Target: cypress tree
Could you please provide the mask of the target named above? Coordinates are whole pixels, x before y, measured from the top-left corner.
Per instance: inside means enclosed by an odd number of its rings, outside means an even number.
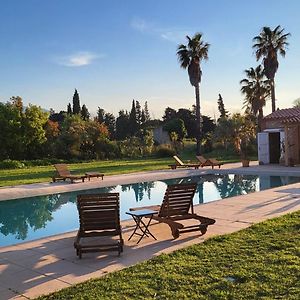
[[[150,119],[150,114],[148,109],[148,105],[147,100],[144,105],[144,111],[145,117],[145,121],[149,121]]]
[[[129,127],[130,133],[133,137],[137,131],[138,127],[136,113],[135,100],[132,101],[132,106],[131,111],[129,117],[129,121],[130,129]]]
[[[220,113],[220,118],[227,118],[228,116],[228,112],[225,108],[222,96],[220,95],[222,94],[219,94],[218,103],[217,101],[218,105],[218,109]]]
[[[136,101],[135,105],[136,115],[136,120],[139,127],[141,125],[142,113],[141,105],[140,105],[139,101]]]
[[[90,114],[85,104],[82,106],[81,113],[81,118],[86,121],[89,120]]]
[[[70,103],[68,103],[67,109],[67,113],[68,115],[72,115],[72,108]]]
[[[81,110],[80,103],[79,95],[77,90],[76,88],[73,96],[73,114],[80,114]]]
[[[105,119],[105,110],[99,107],[98,106],[97,116],[97,120],[99,123],[103,123]]]

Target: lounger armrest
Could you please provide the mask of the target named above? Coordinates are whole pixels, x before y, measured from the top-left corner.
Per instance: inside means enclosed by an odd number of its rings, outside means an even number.
[[[159,211],[160,209],[160,205],[151,205],[153,206],[148,206],[140,207],[130,208],[129,211],[135,211],[144,209],[148,209],[156,211]]]

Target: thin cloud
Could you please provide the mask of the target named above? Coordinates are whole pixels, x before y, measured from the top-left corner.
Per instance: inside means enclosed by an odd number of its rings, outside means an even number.
[[[138,31],[142,32],[151,31],[151,27],[153,26],[144,20],[140,18],[134,18],[131,22],[130,24],[132,28]]]
[[[185,37],[193,31],[189,29],[175,28],[168,28],[160,27],[152,23],[140,18],[135,18],[131,21],[130,25],[133,29],[145,34],[150,34],[155,35],[159,37],[164,40],[174,43],[178,43],[182,42],[185,38]]]
[[[70,55],[64,56],[63,56],[56,58],[56,63],[57,63],[64,66],[71,67],[79,67],[89,65],[93,63],[96,60],[104,56],[102,55],[86,51],[81,51],[83,52],[77,52]]]

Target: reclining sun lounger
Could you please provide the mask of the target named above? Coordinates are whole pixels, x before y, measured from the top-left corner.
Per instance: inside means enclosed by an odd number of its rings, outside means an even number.
[[[171,166],[171,169],[176,169],[177,167],[186,168],[192,167],[193,168],[198,169],[200,166],[200,164],[194,164],[186,163],[188,164],[183,163],[181,159],[177,156],[173,156],[173,160],[174,159],[176,163],[174,164],[169,165],[170,168]]]
[[[55,182],[59,180],[63,180],[64,181],[67,179],[69,179],[73,184],[74,180],[82,180],[83,183],[86,177],[87,179],[87,176],[85,175],[72,175],[69,170],[66,164],[54,164],[55,170],[56,168],[56,173],[52,178],[53,182]]]
[[[218,166],[220,168],[223,163],[213,158],[207,159],[205,157],[201,156],[196,156],[196,157],[200,163],[201,165],[201,167],[207,166],[211,166],[212,168],[212,169],[216,166]]]
[[[117,251],[119,255],[123,250],[123,243],[122,232],[120,222],[119,193],[104,193],[100,194],[77,195],[77,204],[79,215],[80,227],[74,242],[74,246],[77,254],[81,259],[83,253],[92,252],[113,251]],[[82,243],[80,239],[87,238],[94,238],[99,237],[99,240]],[[111,237],[111,241],[103,240],[101,241],[102,238],[107,239],[107,237]],[[117,236],[117,238],[112,238]]]
[[[172,234],[175,239],[179,237],[180,233],[196,231],[200,231],[202,235],[206,233],[208,226],[214,224],[216,220],[201,216],[194,213],[193,200],[197,185],[193,183],[190,184],[186,184],[168,185],[162,204],[159,206],[152,206],[135,208],[131,208],[132,211],[142,209],[147,209],[147,208],[158,211],[158,214],[153,216],[153,219],[158,221],[164,223],[168,224],[171,230]],[[178,221],[190,220],[188,219],[193,219],[197,221],[197,224],[185,226]]]

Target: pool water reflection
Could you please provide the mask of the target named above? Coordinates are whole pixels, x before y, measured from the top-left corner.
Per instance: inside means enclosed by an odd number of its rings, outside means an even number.
[[[167,184],[175,184],[189,182],[198,182],[197,190],[194,200],[195,204],[207,203],[216,200],[249,193],[270,188],[284,185],[300,181],[299,177],[260,176],[252,175],[239,175],[228,174],[224,175],[210,175],[173,179],[151,182],[143,182],[77,192],[50,195],[14,200],[0,201],[0,246],[10,245],[18,243],[74,230],[78,228],[78,215],[76,205],[76,198],[77,194],[81,194],[105,192],[120,192],[121,220],[129,218],[125,213],[130,207],[134,207],[157,204],[161,203]]]

